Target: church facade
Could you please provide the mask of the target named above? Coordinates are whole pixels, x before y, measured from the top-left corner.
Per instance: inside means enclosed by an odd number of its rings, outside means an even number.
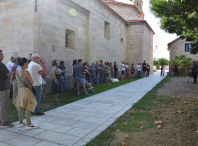
[[[27,57],[31,53],[39,54],[46,61],[47,73],[50,73],[52,60],[56,58],[65,61],[65,65],[67,69],[68,82],[70,83],[72,72],[72,61],[75,59],[81,59],[90,63],[101,60],[112,62],[116,61],[119,66],[119,71],[121,68],[121,61],[127,62],[136,66],[138,62],[143,62],[144,60],[151,65],[151,75],[153,71],[153,38],[154,32],[147,22],[144,19],[144,14],[142,8],[143,0],[134,0],[134,5],[117,2],[113,0],[33,0],[4,0],[0,2],[0,30],[1,34],[0,41],[0,50],[4,50],[4,62],[7,63],[11,56]]]

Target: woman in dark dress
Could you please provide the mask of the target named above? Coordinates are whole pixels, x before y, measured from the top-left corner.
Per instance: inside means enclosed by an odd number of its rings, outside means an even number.
[[[135,65],[131,64],[131,78],[132,78],[135,72],[134,66]]]
[[[144,61],[143,65],[142,63],[143,71],[143,77],[147,76],[146,75],[146,62]]]
[[[52,83],[51,94],[54,94],[54,102],[58,102],[61,100],[59,99],[58,98],[58,94],[61,94],[61,88],[62,90],[61,85],[61,73],[63,73],[65,72],[60,70],[62,69],[59,69],[59,61],[57,60],[53,60],[52,63],[52,74],[54,78],[54,82],[53,80]]]

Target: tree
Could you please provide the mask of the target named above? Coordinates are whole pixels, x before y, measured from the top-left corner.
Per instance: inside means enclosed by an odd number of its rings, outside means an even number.
[[[164,58],[160,58],[157,60],[154,59],[153,61],[153,65],[157,66],[157,68],[163,64],[164,62],[166,66],[167,66],[169,62],[168,59]]]
[[[187,41],[192,41],[191,49],[191,53],[193,54],[197,54],[198,52],[198,4],[198,0],[150,0],[150,9],[153,14],[158,18],[160,18],[160,25],[161,29],[162,29],[169,33],[176,33],[177,35],[187,39]]]
[[[175,56],[175,59],[169,62],[174,65],[177,63],[178,67],[179,65],[179,70],[181,70],[180,74],[181,73],[183,73],[183,76],[186,72],[185,71],[190,69],[190,68],[192,65],[192,59],[190,58],[186,58],[186,56],[184,55],[180,55],[182,56]]]

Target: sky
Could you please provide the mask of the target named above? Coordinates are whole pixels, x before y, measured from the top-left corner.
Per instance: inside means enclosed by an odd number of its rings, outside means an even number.
[[[156,51],[154,52],[153,57],[158,58],[165,58],[169,59],[169,51],[167,49],[167,44],[177,38],[178,36],[174,35],[176,34],[171,34],[165,33],[165,31],[160,29],[160,25],[159,23],[160,19],[156,18],[155,17],[150,11],[149,6],[149,0],[143,0],[143,11],[145,15],[144,19],[146,20],[153,30],[154,30],[155,34],[153,37],[153,49],[156,49],[156,46],[158,46]],[[127,0],[115,0],[117,1],[127,3],[133,4],[134,3]]]

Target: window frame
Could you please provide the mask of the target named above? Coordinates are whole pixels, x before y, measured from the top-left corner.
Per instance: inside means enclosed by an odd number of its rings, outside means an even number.
[[[185,52],[191,52],[191,43],[185,43]],[[188,49],[187,47],[188,45]]]

